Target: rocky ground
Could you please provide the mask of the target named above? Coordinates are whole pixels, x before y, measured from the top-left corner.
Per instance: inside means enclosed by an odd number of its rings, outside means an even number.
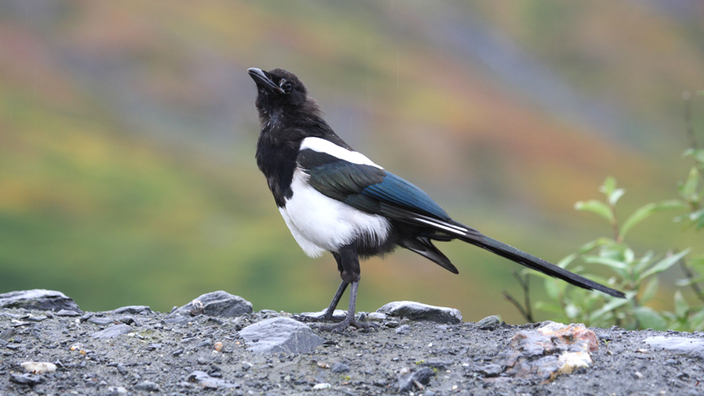
[[[223,292],[207,294],[170,313],[153,312],[147,307],[126,307],[106,312],[85,313],[70,299],[60,293],[39,290],[0,294],[0,395],[48,394],[84,395],[162,394],[289,395],[309,394],[332,395],[376,395],[387,394],[440,395],[463,394],[492,395],[704,395],[704,342],[701,334],[566,327],[550,324],[508,325],[490,317],[476,323],[462,322],[458,311],[402,302],[366,316],[366,320],[379,325],[373,330],[348,330],[341,334],[329,334],[292,320],[289,314],[266,310],[254,313],[249,302]]]

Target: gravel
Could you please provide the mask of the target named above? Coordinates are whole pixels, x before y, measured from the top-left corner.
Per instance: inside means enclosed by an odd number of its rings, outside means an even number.
[[[106,312],[83,312],[78,316],[61,316],[56,312],[24,308],[0,308],[0,395],[65,394],[145,395],[151,393],[178,395],[202,394],[253,395],[375,395],[390,394],[439,395],[462,394],[489,395],[631,395],[704,395],[704,370],[702,333],[627,331],[619,328],[593,329],[591,365],[554,377],[533,375],[519,376],[507,368],[502,360],[513,340],[522,340],[543,324],[509,325],[491,318],[479,325],[469,322],[448,324],[375,314],[364,315],[378,322],[378,329],[360,330],[350,329],[341,334],[332,334],[313,328],[311,334],[320,338],[322,342],[309,353],[278,349],[273,352],[255,352],[259,339],[247,341],[239,333],[254,323],[279,323],[272,318],[288,319],[291,314],[266,310],[231,317],[209,316],[196,309],[195,316],[154,312],[147,307],[126,307]],[[543,352],[520,346],[537,355]]]

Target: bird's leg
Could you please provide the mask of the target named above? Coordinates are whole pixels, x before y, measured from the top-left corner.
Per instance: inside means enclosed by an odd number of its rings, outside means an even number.
[[[343,280],[340,285],[329,306],[325,312],[323,319],[325,321],[333,321],[333,314],[341,298],[349,284]]]
[[[327,308],[322,316],[317,316],[295,315],[293,318],[296,320],[303,322],[323,322],[340,321],[342,320],[333,316],[335,310],[342,296],[349,285],[346,281],[342,281],[328,308]]]
[[[346,288],[348,284],[351,284],[350,297],[347,315],[343,321],[335,325],[321,326],[321,329],[333,332],[341,332],[349,326],[360,328],[367,328],[373,326],[366,323],[361,323],[355,320],[356,300],[358,287],[360,279],[360,268],[358,256],[355,244],[350,244],[343,247],[334,255],[338,263],[338,267],[341,273],[342,283],[339,288],[324,317],[332,316],[335,308]]]

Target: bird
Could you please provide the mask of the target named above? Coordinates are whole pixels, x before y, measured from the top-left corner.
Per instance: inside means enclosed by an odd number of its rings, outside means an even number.
[[[318,320],[326,322],[335,322],[333,314],[346,289],[350,287],[348,310],[341,322],[319,326],[333,332],[341,332],[350,326],[362,329],[370,327],[369,323],[355,320],[356,301],[360,277],[360,260],[390,253],[400,246],[424,257],[456,275],[459,271],[433,243],[459,240],[479,247],[529,268],[560,279],[587,290],[596,290],[618,298],[625,298],[625,294],[576,274],[483,234],[477,230],[452,219],[428,194],[409,182],[385,169],[354,149],[335,133],[324,119],[318,102],[309,96],[305,86],[296,75],[280,67],[268,71],[250,67],[247,72],[256,84],[257,92],[255,103],[260,123],[260,129],[255,156],[258,167],[264,175],[277,207],[293,237],[307,256],[314,258],[330,252],[336,261],[342,281],[329,306]]]

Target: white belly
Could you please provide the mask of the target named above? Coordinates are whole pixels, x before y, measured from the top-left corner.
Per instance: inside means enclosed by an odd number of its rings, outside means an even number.
[[[390,225],[387,219],[382,216],[368,214],[353,208],[341,202],[325,196],[310,186],[307,182],[308,175],[298,169],[294,173],[292,184],[293,196],[286,201],[285,207],[279,209],[294,238],[308,256],[313,257],[318,257],[326,251],[334,251],[358,238],[365,238],[371,242],[384,242],[388,236]]]

